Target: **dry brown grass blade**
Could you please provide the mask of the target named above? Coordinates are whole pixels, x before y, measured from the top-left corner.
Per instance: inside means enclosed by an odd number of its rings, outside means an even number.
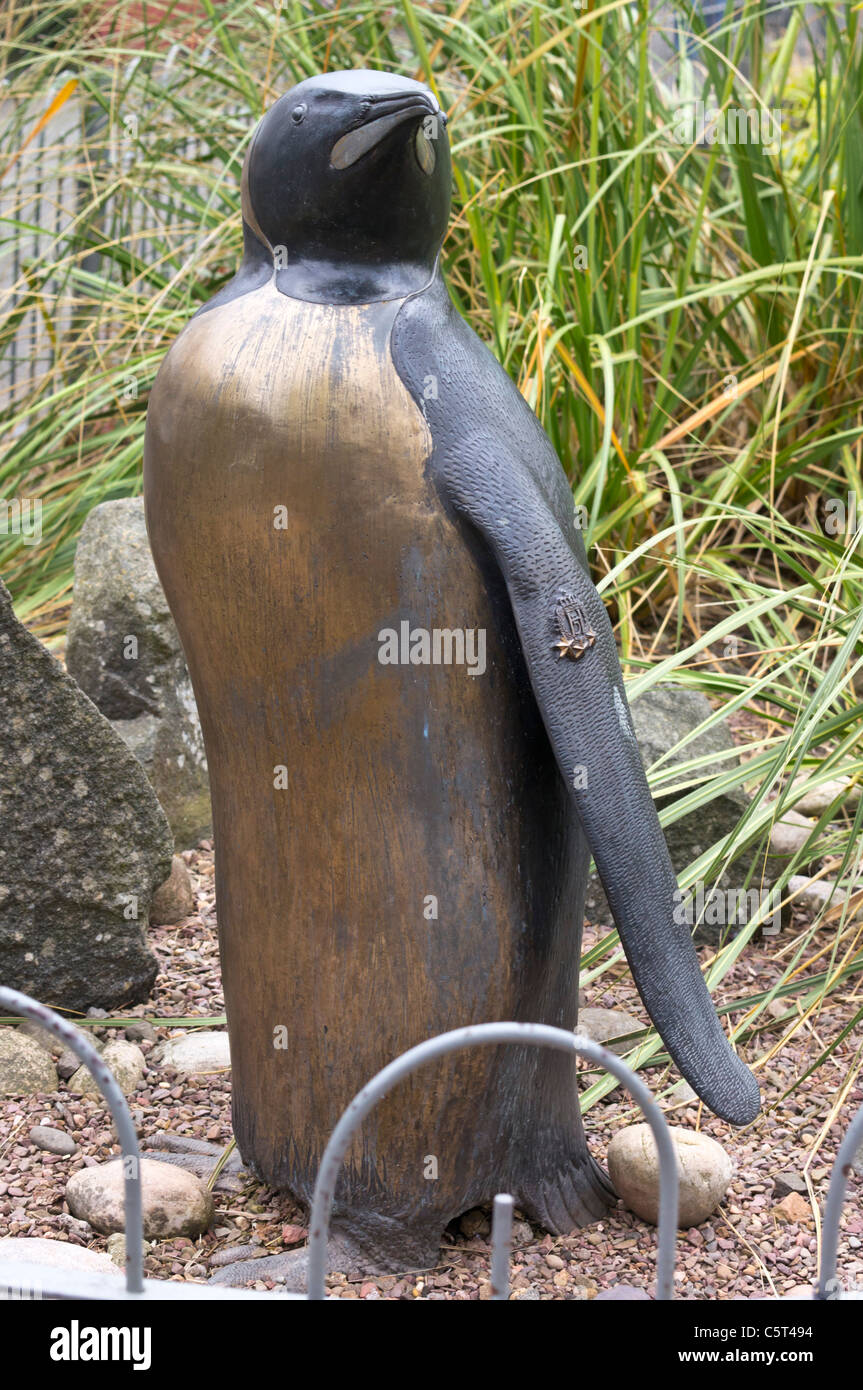
[[[735,386],[733,395],[723,394],[709,402],[677,425],[659,440],[655,448],[661,450],[678,442],[704,423],[713,418],[727,407],[730,402],[737,402],[758,386],[775,376],[783,364],[780,360],[748,376]],[[823,340],[799,350],[787,359],[787,365],[803,356],[811,355],[816,349],[824,345]]]
[[[33,127],[23,143],[8,162],[0,175],[0,182],[5,177],[30,144],[49,123],[75,92],[79,84],[77,79],[69,79]]]
[[[559,341],[556,345],[556,350],[569,370],[574,376],[585,396],[596,413],[601,423],[605,424],[605,410],[600,400],[579,367],[563,344]],[[616,452],[627,473],[631,475],[632,471],[617,434],[612,427],[611,438]]]

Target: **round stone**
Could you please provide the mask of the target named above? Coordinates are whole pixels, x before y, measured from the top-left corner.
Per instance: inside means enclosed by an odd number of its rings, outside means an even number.
[[[228,1070],[231,1065],[229,1038],[227,1032],[201,1031],[168,1040],[163,1046],[161,1054],[162,1063],[172,1066],[178,1071],[193,1074],[205,1074]]]
[[[157,1038],[156,1030],[145,1018],[130,1024],[125,1030],[125,1038],[129,1041],[138,1044],[142,1042],[155,1042]]]
[[[579,1010],[576,1032],[604,1046],[617,1055],[624,1055],[637,1045],[634,1038],[622,1043],[613,1041],[626,1035],[643,1031],[645,1025],[633,1016],[622,1010],[588,1007]]]
[[[118,1271],[108,1255],[67,1242],[37,1237],[10,1237],[0,1239],[0,1261],[24,1262],[87,1273],[108,1273],[117,1275]]]
[[[133,1043],[119,1039],[108,1043],[102,1053],[102,1059],[110,1069],[125,1095],[129,1095],[133,1092],[144,1075],[146,1067],[146,1061],[139,1047]],[[88,1095],[102,1094],[88,1067],[81,1065],[68,1082],[69,1090],[77,1094]]]
[[[14,1096],[56,1092],[58,1085],[57,1073],[50,1054],[35,1040],[15,1027],[1,1027],[0,1032],[0,1094]]]
[[[29,1132],[29,1137],[32,1143],[38,1148],[56,1155],[70,1156],[77,1152],[78,1146],[74,1139],[68,1134],[53,1127],[40,1125],[32,1128]]]
[[[107,1238],[107,1253],[113,1263],[125,1269],[127,1253],[125,1233],[114,1233]],[[142,1253],[145,1258],[154,1247],[145,1239],[142,1243]]]
[[[848,777],[828,780],[819,786],[802,792],[794,802],[795,809],[802,815],[818,817],[835,802],[839,805],[855,805],[860,798],[861,790],[859,784],[852,784]],[[797,778],[792,788],[792,794],[807,785],[808,778]]]
[[[18,1026],[20,1031],[34,1039],[42,1048],[52,1054],[55,1058],[60,1056],[64,1050],[65,1045],[46,1028],[27,1018]]]
[[[782,813],[782,817],[773,824],[770,834],[770,855],[773,860],[787,862],[804,847],[816,822],[800,814],[794,810],[788,810]]]
[[[682,1228],[692,1227],[707,1219],[721,1202],[731,1181],[734,1166],[721,1145],[705,1134],[679,1127],[671,1127],[670,1131],[677,1158],[679,1185],[679,1206],[678,1225]],[[659,1159],[652,1132],[647,1122],[626,1127],[615,1136],[608,1149],[608,1168],[614,1187],[625,1203],[636,1215],[653,1224],[657,1224],[659,1205]]]
[[[170,877],[155,892],[151,906],[150,919],[154,925],[175,925],[195,913],[195,904],[190,875],[185,862],[180,856],[174,855]]]
[[[152,1240],[181,1236],[195,1238],[209,1228],[214,1218],[213,1199],[203,1183],[193,1174],[182,1168],[155,1160],[141,1158],[141,1172],[144,1236]],[[123,1232],[125,1228],[123,1162],[116,1160],[94,1167],[84,1168],[73,1174],[66,1186],[66,1201],[73,1215],[88,1222],[94,1229],[106,1235]]]

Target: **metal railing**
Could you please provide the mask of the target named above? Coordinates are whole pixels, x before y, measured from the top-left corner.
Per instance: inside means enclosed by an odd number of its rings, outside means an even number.
[[[819,1300],[835,1300],[842,1297],[843,1291],[836,1276],[838,1244],[841,1217],[849,1178],[853,1170],[855,1158],[863,1145],[863,1106],[861,1106],[848,1128],[839,1149],[833,1166],[823,1218],[823,1229],[819,1279],[815,1298]]]
[[[660,1200],[656,1298],[664,1300],[672,1298],[678,1199],[678,1179],[676,1158],[670,1132],[663,1115],[646,1086],[622,1060],[594,1041],[549,1025],[501,1022],[457,1029],[422,1042],[385,1067],[354,1097],[334,1129],[321,1161],[314,1193],[310,1221],[308,1297],[316,1301],[324,1298],[327,1234],[337,1178],[353,1134],[375,1105],[401,1080],[433,1059],[466,1047],[507,1043],[551,1048],[581,1055],[609,1070],[624,1085],[643,1112],[657,1142],[660,1170]],[[509,1257],[507,1225],[511,1233],[512,1198],[500,1193],[494,1203],[497,1231],[492,1230],[492,1299],[502,1300],[508,1297]]]
[[[77,1027],[31,997],[9,988],[0,987],[0,1009],[28,1018],[50,1033],[76,1054],[94,1078],[112,1114],[121,1146],[124,1177],[124,1216],[126,1252],[125,1289],[120,1289],[114,1275],[51,1268],[42,1264],[0,1260],[0,1288],[36,1288],[52,1297],[77,1298],[139,1299],[146,1296],[173,1299],[188,1299],[203,1295],[218,1298],[267,1298],[268,1293],[146,1279],[143,1275],[143,1217],[139,1147],[135,1129],[126,1099],[111,1071],[92,1044]],[[303,1298],[298,1294],[284,1294],[289,1298]]]
[[[644,1082],[617,1056],[590,1039],[542,1024],[502,1022],[465,1027],[434,1037],[407,1051],[376,1074],[349,1104],[334,1129],[323,1155],[314,1191],[309,1226],[307,1295],[281,1292],[278,1297],[324,1301],[328,1236],[336,1185],[351,1139],[368,1114],[398,1083],[425,1064],[451,1052],[474,1046],[506,1044],[552,1048],[581,1056],[613,1073],[639,1106],[653,1134],[658,1150],[660,1181],[656,1291],[656,1300],[672,1300],[678,1206],[678,1168],[673,1142],[665,1118]],[[92,1074],[114,1118],[122,1153],[126,1242],[125,1288],[110,1274],[80,1272],[0,1259],[0,1288],[34,1288],[59,1298],[269,1299],[272,1293],[143,1278],[143,1223],[139,1145],[124,1093],[94,1046],[77,1027],[27,995],[0,986],[0,1008],[32,1020],[72,1050]],[[863,1142],[863,1106],[843,1138],[832,1173],[823,1220],[823,1243],[819,1281],[812,1298],[836,1300],[844,1295],[836,1273],[840,1217],[855,1155]],[[494,1198],[491,1240],[491,1297],[494,1302],[508,1300],[514,1199],[506,1193]]]

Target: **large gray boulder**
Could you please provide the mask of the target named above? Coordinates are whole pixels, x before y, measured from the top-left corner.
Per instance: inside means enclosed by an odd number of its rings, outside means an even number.
[[[8,592],[0,582],[0,965],[0,981],[55,1007],[84,1011],[93,1005],[109,1009],[148,998],[158,964],[146,945],[145,931],[152,894],[170,873],[172,842],[169,826],[141,767],[109,724],[42,644],[16,620]]]
[[[144,767],[174,832],[177,848],[189,848],[211,833],[212,818],[206,757],[194,696],[179,638],[153,562],[145,524],[142,498],[105,502],[92,510],[83,525],[76,552],[73,602],[68,631],[66,659],[69,672],[116,729]]]
[[[663,758],[662,768],[673,768],[696,758],[715,755],[717,759],[680,778],[684,782],[702,781],[733,769],[739,758],[718,758],[735,747],[733,739],[724,720],[694,737],[685,747],[671,752],[688,735],[714,713],[708,700],[700,693],[672,683],[661,683],[642,694],[632,705],[632,715],[641,758],[647,771]],[[673,867],[678,874],[719,840],[735,829],[750,802],[744,790],[734,789],[717,795],[711,802],[664,828]],[[735,895],[742,891],[749,865],[746,853],[719,880],[719,892],[711,898],[712,880],[704,885],[701,898],[689,912],[689,920],[702,916],[695,939],[713,944],[737,931],[745,922],[732,920],[737,903]],[[597,875],[593,872],[589,879],[585,911],[587,920],[603,925],[612,924],[610,908]],[[658,810],[695,790],[692,785],[679,792],[655,797]]]

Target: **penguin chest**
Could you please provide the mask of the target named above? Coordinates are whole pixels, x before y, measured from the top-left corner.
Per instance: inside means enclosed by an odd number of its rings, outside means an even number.
[[[217,816],[230,815],[232,847],[244,833],[290,874],[290,894],[303,913],[332,912],[335,935],[358,931],[357,899],[365,901],[370,915],[411,904],[419,919],[438,882],[461,874],[476,911],[488,896],[488,860],[513,833],[511,763],[529,754],[508,655],[484,578],[426,474],[432,442],[425,418],[394,369],[388,340],[399,302],[335,307],[293,300],[267,287],[205,313],[189,325],[168,356],[153,392],[148,429],[147,488],[155,557],[187,651],[206,739]]]
[[[387,623],[400,615],[412,577],[421,574],[441,537],[440,508],[424,473],[432,442],[425,419],[393,369],[388,338],[399,302],[335,307],[293,300],[269,286],[208,312],[190,324],[169,355],[156,386],[148,451],[155,465],[174,454],[158,481],[177,509],[175,535],[161,543],[169,569],[177,549],[196,552],[194,566],[204,565],[241,625],[246,639],[271,653],[274,639],[279,643],[278,663],[319,684],[314,699],[354,682],[363,645]],[[194,490],[206,488],[206,520],[196,526],[198,541],[180,535],[180,518],[195,506]]]

